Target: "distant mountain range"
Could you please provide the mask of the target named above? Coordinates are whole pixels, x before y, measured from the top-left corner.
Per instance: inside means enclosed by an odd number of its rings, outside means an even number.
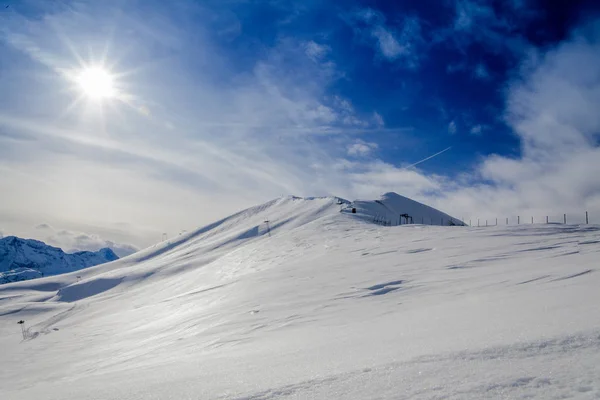
[[[25,280],[71,272],[120,259],[110,248],[103,248],[96,252],[84,251],[69,254],[59,248],[48,245],[40,241],[20,238],[13,236],[9,236],[0,239],[0,284]]]

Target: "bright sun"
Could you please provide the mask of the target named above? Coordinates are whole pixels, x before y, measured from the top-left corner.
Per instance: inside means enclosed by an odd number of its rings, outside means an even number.
[[[76,81],[80,89],[86,96],[92,99],[99,100],[107,99],[116,96],[116,90],[114,84],[114,77],[106,70],[100,67],[86,67],[76,76]]]

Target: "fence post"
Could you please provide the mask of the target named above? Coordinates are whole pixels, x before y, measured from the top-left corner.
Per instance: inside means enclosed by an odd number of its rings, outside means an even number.
[[[480,221],[478,217],[477,224],[478,228],[480,225]]]
[[[486,228],[488,225],[488,220],[486,218]]]
[[[568,215],[564,214],[564,224],[567,224],[567,216]]]
[[[587,211],[585,212],[586,216],[586,224],[589,224],[588,213]]]
[[[546,220],[546,224],[550,223],[549,222],[549,218],[547,215]]]
[[[520,216],[518,216],[518,224],[520,224]]]
[[[532,224],[534,224],[534,218],[532,215]]]
[[[506,218],[506,225],[508,225],[509,219],[510,218]]]
[[[472,226],[472,221],[470,218],[469,222],[469,226]]]

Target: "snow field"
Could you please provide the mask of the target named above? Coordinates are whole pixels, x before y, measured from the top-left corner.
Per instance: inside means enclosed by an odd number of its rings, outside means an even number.
[[[336,198],[310,199],[284,198],[239,213],[218,223],[115,262],[69,274],[0,286],[0,389],[2,399],[336,399],[365,399],[600,398],[600,275],[597,270],[600,250],[600,226],[537,225],[481,228],[413,225],[382,227],[342,211]],[[29,338],[23,341],[16,320],[26,319]],[[266,230],[265,220],[269,220],[271,237]]]

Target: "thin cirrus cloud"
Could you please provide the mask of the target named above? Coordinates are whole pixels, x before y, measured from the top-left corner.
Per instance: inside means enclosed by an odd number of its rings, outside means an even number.
[[[388,24],[384,15],[380,12],[370,8],[366,8],[358,11],[349,19],[354,26],[360,36],[367,36],[375,46],[381,56],[388,61],[401,61],[404,66],[410,69],[418,68],[419,64],[420,49],[424,41],[421,34],[421,27],[419,19],[414,16],[406,16],[398,27]],[[355,25],[356,19],[366,24],[366,28],[360,28]]]
[[[473,74],[475,78],[481,80],[486,81],[490,79],[491,78],[490,73],[486,66],[482,63],[478,63],[475,67]]]
[[[532,46],[521,36],[514,33],[514,29],[518,26],[518,22],[530,17],[529,13],[523,10],[523,2],[517,1],[510,1],[503,4],[505,14],[501,15],[497,13],[495,8],[491,1],[485,0],[457,0],[451,3],[453,7],[453,19],[451,25],[435,29],[432,35],[432,42],[439,43],[458,49],[462,54],[467,54],[470,47],[474,45],[483,46],[486,52],[494,54],[502,54],[509,57],[519,57],[527,52]]]

